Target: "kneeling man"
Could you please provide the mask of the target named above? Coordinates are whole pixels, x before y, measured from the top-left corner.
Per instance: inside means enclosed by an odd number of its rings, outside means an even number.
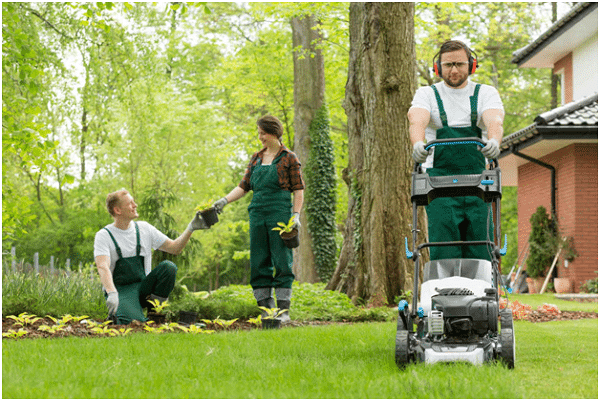
[[[172,240],[149,223],[142,221],[133,221],[138,217],[137,205],[129,192],[123,189],[107,195],[106,206],[114,221],[96,233],[94,245],[94,256],[105,294],[109,317],[115,324],[129,324],[132,320],[147,321],[142,309],[151,305],[147,300],[154,299],[165,302],[174,287],[177,268],[172,261],[163,261],[153,270],[151,264],[152,249],[157,249],[172,254],[179,254],[187,244],[194,230],[208,228],[198,212],[185,231],[177,239]]]

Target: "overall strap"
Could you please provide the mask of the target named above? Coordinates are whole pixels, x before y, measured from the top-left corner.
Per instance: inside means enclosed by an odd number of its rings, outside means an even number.
[[[477,119],[478,115],[477,111],[478,99],[478,95],[481,85],[482,84],[477,84],[475,88],[473,96],[470,97],[471,115],[471,126],[476,128],[477,124]]]
[[[444,127],[448,126],[448,122],[447,115],[444,108],[441,98],[437,89],[434,85],[430,85],[433,89],[436,99],[437,102],[441,120]]]
[[[137,242],[136,251],[136,256],[140,256],[141,252],[141,246],[139,229],[136,221],[134,223],[136,231],[136,238]],[[113,235],[107,227],[103,227],[109,234],[116,248],[117,253],[119,257],[119,258],[123,258],[121,250],[118,244]]]
[[[137,241],[136,250],[136,256],[140,256],[141,250],[140,236],[139,229],[137,223],[138,222],[134,222],[136,231],[136,237]]]
[[[118,245],[114,237],[110,231],[107,227],[104,227],[104,228],[109,234],[116,248],[117,253],[119,258],[123,258],[120,247]]]

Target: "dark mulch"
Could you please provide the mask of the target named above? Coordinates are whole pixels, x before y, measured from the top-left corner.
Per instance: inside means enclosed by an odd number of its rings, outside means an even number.
[[[559,312],[554,314],[545,313],[537,311],[532,311],[522,320],[526,320],[535,323],[547,322],[552,321],[574,320],[585,319],[598,319],[598,313],[596,312],[564,311]]]

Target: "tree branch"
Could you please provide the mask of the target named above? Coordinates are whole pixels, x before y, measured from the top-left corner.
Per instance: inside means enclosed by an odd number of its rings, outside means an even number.
[[[62,32],[58,29],[51,23],[35,10],[29,7],[25,7],[25,9],[40,19],[49,27],[62,36],[70,40],[73,40],[73,38],[66,34]]]

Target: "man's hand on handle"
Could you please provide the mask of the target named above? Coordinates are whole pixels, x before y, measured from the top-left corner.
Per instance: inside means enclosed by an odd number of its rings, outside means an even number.
[[[481,149],[481,151],[486,158],[491,159],[497,159],[500,154],[499,144],[498,143],[496,139],[493,138],[488,140],[483,139],[486,141],[486,146]]]
[[[424,141],[417,141],[413,146],[413,151],[412,156],[415,162],[420,163],[424,163],[426,160],[429,153],[425,148],[426,145]]]

